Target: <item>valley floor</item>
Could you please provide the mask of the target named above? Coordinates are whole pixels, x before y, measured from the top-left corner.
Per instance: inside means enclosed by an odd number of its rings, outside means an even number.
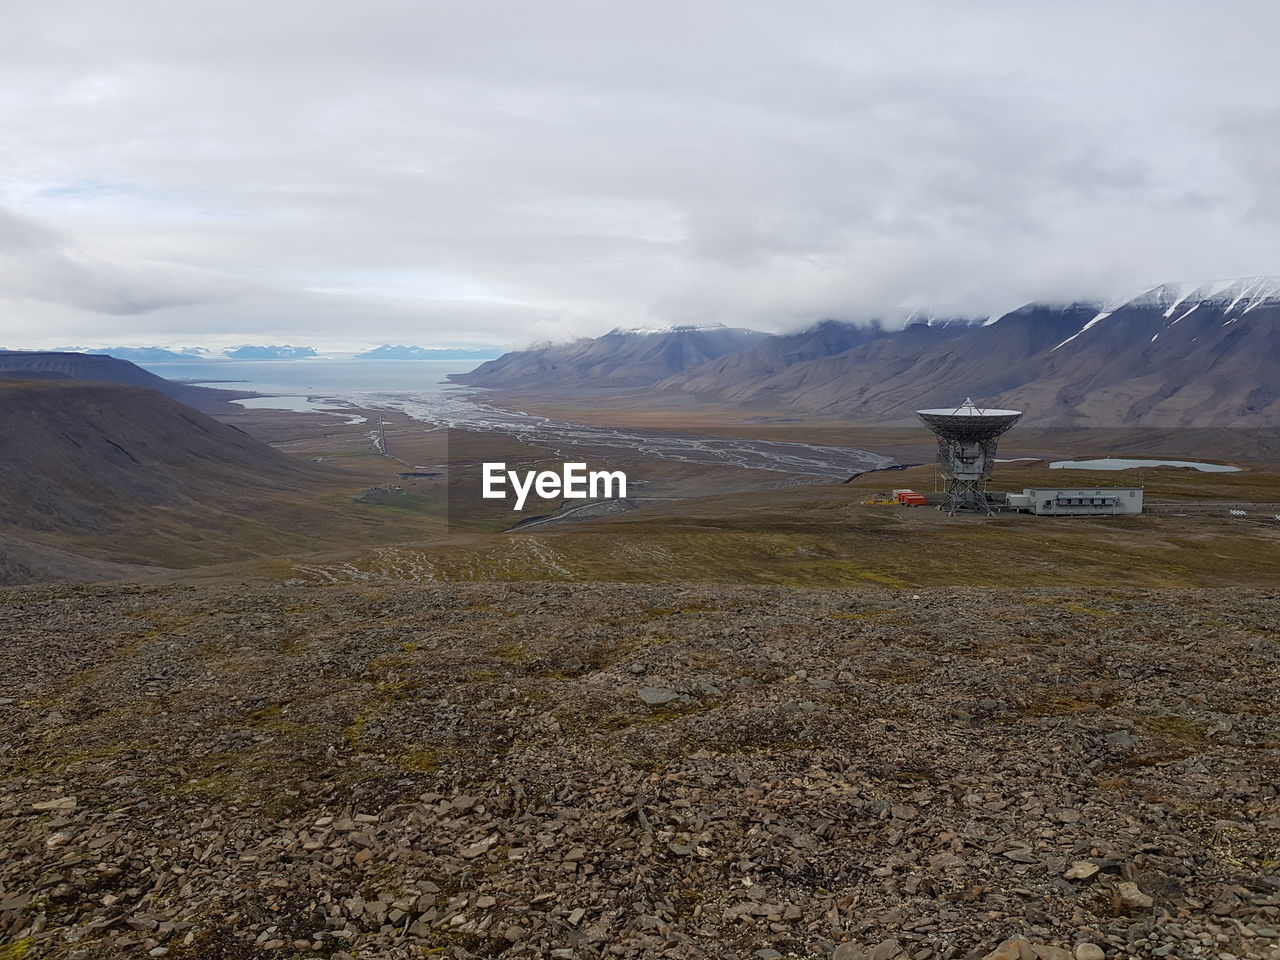
[[[207,960],[264,957],[829,957],[930,958],[981,957],[1008,938],[1023,937],[1047,960],[1088,941],[1115,957],[1246,958],[1280,956],[1278,659],[1275,590],[823,590],[701,584],[520,583],[25,587],[0,591],[0,957],[97,958],[150,955]]]

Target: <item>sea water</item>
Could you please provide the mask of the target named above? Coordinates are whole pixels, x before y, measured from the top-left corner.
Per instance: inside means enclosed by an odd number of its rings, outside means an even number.
[[[447,375],[471,371],[482,361],[471,359],[433,360],[375,360],[320,358],[292,360],[221,360],[142,363],[138,365],[161,377],[228,389],[286,395],[307,395],[392,392],[420,394],[448,388]]]

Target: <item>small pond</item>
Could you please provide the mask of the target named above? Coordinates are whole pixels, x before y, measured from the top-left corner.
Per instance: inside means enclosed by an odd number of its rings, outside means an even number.
[[[1178,460],[1113,458],[1075,461],[1058,461],[1049,463],[1050,469],[1073,469],[1110,471],[1144,467],[1176,467],[1191,468],[1204,472],[1239,472],[1239,467],[1224,464]]]

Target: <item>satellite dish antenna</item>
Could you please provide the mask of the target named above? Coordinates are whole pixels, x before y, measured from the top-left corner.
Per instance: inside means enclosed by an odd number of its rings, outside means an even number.
[[[982,485],[992,477],[998,439],[1022,417],[1022,411],[978,408],[969,397],[963,404],[953,409],[942,408],[916,411],[918,416],[938,438],[939,460],[943,474],[948,482],[945,498],[939,509],[953,515],[959,510],[972,510],[988,514],[992,513]]]

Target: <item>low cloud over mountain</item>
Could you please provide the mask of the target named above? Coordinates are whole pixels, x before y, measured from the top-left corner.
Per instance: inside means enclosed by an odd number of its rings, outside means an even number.
[[[1113,303],[1030,304],[984,323],[925,319],[894,330],[826,321],[800,333],[771,336],[662,376],[654,368],[630,366],[635,351],[650,349],[652,335],[620,332],[569,347],[546,347],[510,354],[483,366],[463,380],[490,387],[564,389],[568,386],[644,387],[757,410],[785,411],[871,422],[909,420],[917,408],[958,403],[968,396],[989,404],[1027,410],[1027,420],[1088,425],[1129,425],[1199,427],[1280,425],[1280,388],[1273,373],[1280,364],[1280,279],[1265,277],[1202,283],[1166,284]]]

